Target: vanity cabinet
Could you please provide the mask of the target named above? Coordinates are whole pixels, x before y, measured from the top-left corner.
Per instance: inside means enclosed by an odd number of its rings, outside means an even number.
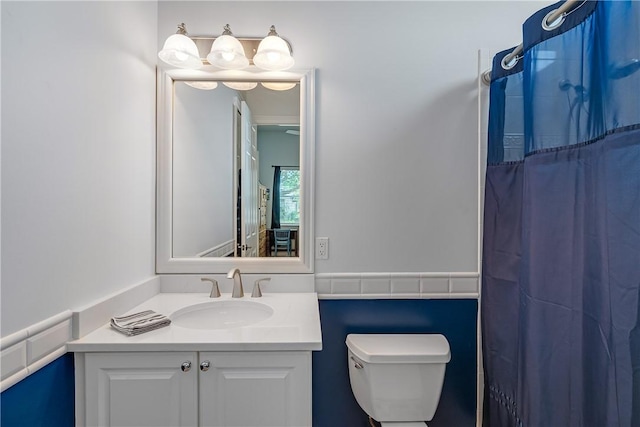
[[[77,372],[83,373],[76,380],[77,391],[84,394],[76,401],[85,408],[76,421],[78,425],[101,426],[311,426],[311,351],[195,352],[105,352],[76,354]]]
[[[208,372],[200,372],[200,406],[199,411],[202,425],[213,426],[311,426],[311,352],[251,352],[239,353],[201,352],[200,361],[211,361]]]
[[[197,426],[198,395],[197,384],[197,352],[177,352],[163,353],[154,353],[87,353],[84,357],[85,367],[84,371],[85,385],[84,397],[85,407],[85,423],[76,416],[76,425],[100,426]]]

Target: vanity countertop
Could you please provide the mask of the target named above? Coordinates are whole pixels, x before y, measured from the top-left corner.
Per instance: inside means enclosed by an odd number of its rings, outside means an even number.
[[[72,352],[151,351],[279,351],[322,350],[322,341],[317,293],[264,293],[261,298],[252,298],[246,294],[243,298],[233,298],[228,294],[224,294],[219,298],[211,299],[207,293],[160,293],[125,313],[114,313],[115,317],[147,310],[152,310],[170,317],[177,311],[190,305],[220,301],[254,301],[270,306],[273,310],[273,315],[267,319],[251,325],[226,329],[194,329],[178,326],[173,322],[169,326],[134,336],[127,336],[113,329],[108,323],[81,338],[68,343],[68,350]]]

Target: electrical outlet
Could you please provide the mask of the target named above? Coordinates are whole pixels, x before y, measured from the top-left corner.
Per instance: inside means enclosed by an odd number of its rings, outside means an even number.
[[[317,238],[316,239],[316,259],[328,259],[329,257],[329,241],[328,237],[319,237]]]

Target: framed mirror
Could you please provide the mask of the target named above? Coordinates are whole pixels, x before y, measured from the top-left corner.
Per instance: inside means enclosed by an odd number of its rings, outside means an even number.
[[[313,225],[315,122],[314,71],[289,71],[283,72],[158,69],[157,139],[156,272],[161,273],[225,273],[235,266],[247,273],[313,273]]]

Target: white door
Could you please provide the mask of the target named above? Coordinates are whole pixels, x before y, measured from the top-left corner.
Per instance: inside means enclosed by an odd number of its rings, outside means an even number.
[[[256,126],[252,123],[251,112],[246,102],[242,101],[241,106],[241,141],[242,145],[241,168],[241,209],[242,213],[241,230],[241,241],[242,257],[258,257],[258,222],[259,218],[258,185],[257,142]]]
[[[197,356],[195,352],[174,352],[168,353],[149,352],[145,353],[87,353],[85,357],[86,405],[86,426],[138,426],[196,426],[198,422],[197,392],[198,376]]]
[[[200,414],[200,424],[204,426],[281,427],[294,426],[298,427],[311,426],[311,352],[200,352],[200,363],[208,362],[208,368],[200,372],[199,390],[200,394],[199,408]]]

